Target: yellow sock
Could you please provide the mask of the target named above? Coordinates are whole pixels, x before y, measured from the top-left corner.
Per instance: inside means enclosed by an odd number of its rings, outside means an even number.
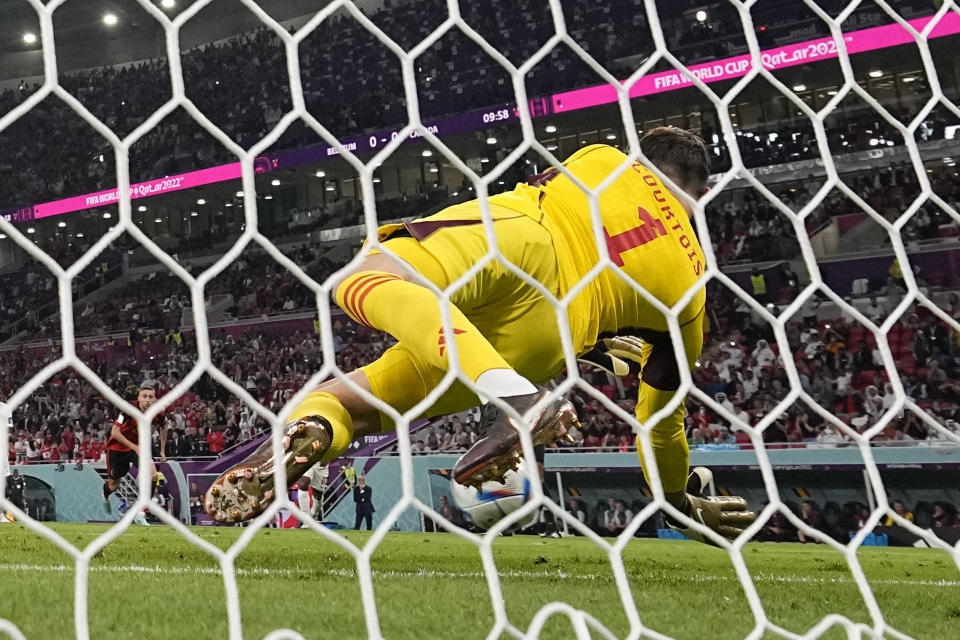
[[[337,288],[336,301],[355,321],[388,333],[428,363],[446,371],[448,367],[448,350],[437,296],[427,288],[385,272],[367,271],[350,276]],[[457,307],[450,304],[452,326],[460,361],[460,369],[474,382],[484,372],[491,369],[512,369],[505,360]]]
[[[685,436],[683,419],[686,412],[682,401],[675,410],[654,426],[651,432],[651,443],[655,461],[645,460],[642,452],[640,435],[636,439],[637,449],[647,482],[652,485],[647,467],[652,462],[656,464],[665,493],[669,494],[685,491],[689,470],[689,447]],[[636,411],[638,420],[645,423],[649,417],[665,406],[676,392],[657,390],[648,384],[641,384]]]
[[[332,394],[325,392],[313,392],[291,412],[289,421],[294,421],[307,416],[316,415],[321,416],[329,422],[333,430],[333,437],[330,447],[322,459],[326,462],[336,459],[347,450],[353,438],[353,425],[351,416],[341,402]]]

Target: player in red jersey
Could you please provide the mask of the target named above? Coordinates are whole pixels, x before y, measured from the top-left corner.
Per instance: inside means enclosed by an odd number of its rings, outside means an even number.
[[[137,464],[139,454],[137,421],[121,413],[114,422],[106,447],[107,453],[106,457],[108,476],[103,486],[103,493],[106,511],[110,512],[109,496],[118,489],[119,482],[129,471],[131,466]],[[145,380],[139,387],[137,402],[139,409],[145,413],[156,401],[155,382]],[[161,455],[165,460],[166,426],[162,412],[155,418],[152,425],[161,429]],[[151,459],[151,481],[153,486],[157,485],[158,473],[157,468]]]

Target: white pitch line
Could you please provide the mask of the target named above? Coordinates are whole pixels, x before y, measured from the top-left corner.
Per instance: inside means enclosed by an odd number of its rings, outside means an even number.
[[[95,565],[90,567],[91,572],[152,574],[169,575],[221,575],[219,568],[203,567],[151,567],[138,565],[116,566]],[[304,573],[343,578],[357,578],[357,572],[352,569],[332,569],[320,570],[302,567],[283,569],[258,567],[235,569],[238,576],[291,576]],[[480,579],[485,577],[484,572],[457,572],[420,569],[415,571],[371,571],[374,576],[386,578],[425,578]],[[498,572],[500,578],[551,578],[589,580],[611,580],[613,575],[590,573],[569,573],[562,571],[524,571],[513,570]],[[850,577],[822,577],[758,574],[753,576],[754,582],[768,582],[794,584],[854,584]],[[916,580],[880,579],[867,581],[873,585],[960,587],[960,580]],[[0,564],[0,571],[49,572],[65,572],[74,570],[74,566],[58,565]],[[683,582],[740,582],[735,578],[728,576],[689,574],[681,578]]]

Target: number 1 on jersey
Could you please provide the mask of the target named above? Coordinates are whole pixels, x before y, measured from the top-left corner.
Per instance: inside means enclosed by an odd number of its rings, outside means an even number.
[[[610,258],[619,268],[625,265],[621,254],[645,244],[659,237],[668,235],[662,222],[643,208],[638,206],[639,225],[622,233],[611,236],[605,227],[604,230],[605,239]]]

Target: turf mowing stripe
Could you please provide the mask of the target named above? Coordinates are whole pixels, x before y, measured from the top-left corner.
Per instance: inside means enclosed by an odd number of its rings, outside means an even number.
[[[149,567],[136,565],[118,566],[95,566],[90,567],[91,572],[209,575],[221,575],[220,569],[207,567]],[[319,571],[311,568],[273,569],[260,567],[251,569],[237,568],[236,574],[242,576],[291,576],[302,573],[318,573],[332,577],[357,578],[356,571],[351,569],[331,569]],[[411,578],[415,577],[465,579],[485,578],[484,572],[453,572],[422,569],[415,571],[372,571],[374,576],[389,578]],[[604,574],[590,574],[568,573],[561,571],[522,571],[512,570],[499,572],[500,578],[552,578],[594,580],[609,580],[612,576]],[[852,579],[843,577],[821,578],[806,576],[772,575],[759,573],[753,576],[755,581],[764,582],[826,584],[842,584],[853,583]],[[867,581],[871,584],[918,586],[960,587],[960,581],[879,579]],[[0,564],[0,571],[33,571],[64,572],[73,570],[74,566],[56,565]],[[740,582],[728,576],[704,575],[685,575],[680,578],[687,582]]]

